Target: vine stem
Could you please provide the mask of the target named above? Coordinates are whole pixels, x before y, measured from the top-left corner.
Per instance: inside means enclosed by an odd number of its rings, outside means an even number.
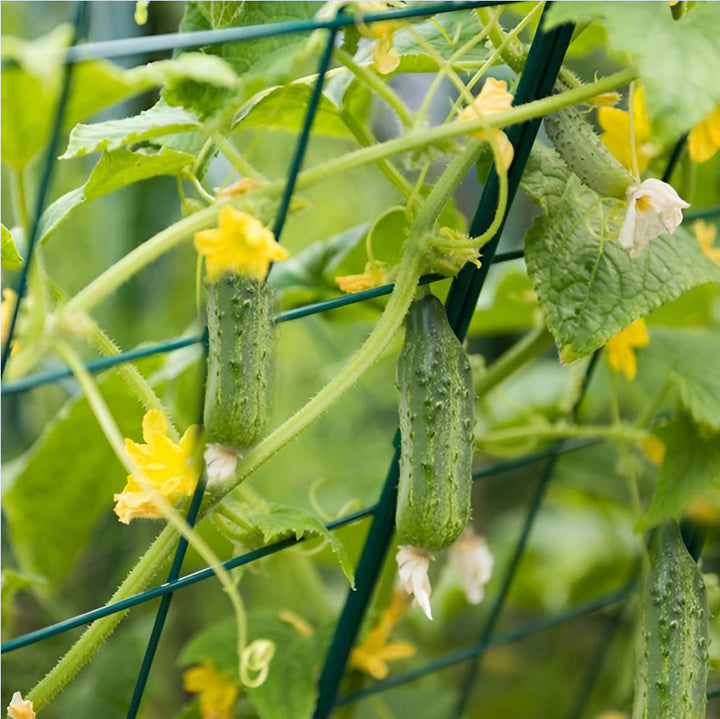
[[[249,686],[255,686],[255,680],[251,679],[246,664],[247,632],[246,612],[237,588],[229,572],[222,565],[221,561],[210,547],[155,487],[144,476],[142,472],[131,460],[126,451],[123,437],[95,382],[75,351],[64,342],[58,342],[55,349],[73,371],[101,428],[118,459],[144,490],[150,494],[153,502],[159,509],[170,526],[179,534],[183,536],[213,570],[230,600],[235,614],[238,630],[237,646],[238,658],[238,675],[242,682]],[[46,705],[54,696],[52,685],[47,691],[43,691],[42,681],[33,691],[29,697],[33,702],[36,710]],[[70,677],[80,669],[81,665],[74,670]]]
[[[484,129],[500,128],[530,120],[587,100],[599,94],[624,86],[636,76],[633,70],[624,70],[592,83],[522,105],[484,118],[452,123],[411,133],[368,148],[362,148],[306,170],[297,177],[296,189],[301,190],[333,175],[431,144],[440,143],[456,137],[467,136]],[[124,257],[95,279],[69,301],[64,311],[89,310],[107,297],[137,272],[196,232],[213,226],[222,202],[185,218],[154,236]],[[284,180],[272,182],[245,195],[238,202],[246,203],[252,197],[278,197],[284,188]]]
[[[586,438],[602,438],[634,443],[646,439],[649,435],[648,431],[634,426],[622,424],[606,425],[573,425],[557,424],[555,425],[532,425],[495,431],[487,433],[481,437],[476,437],[476,446],[483,447],[494,444],[534,439],[563,439]]]
[[[470,139],[466,152],[454,159],[439,179],[418,214],[409,234],[407,246],[400,265],[394,289],[383,314],[364,344],[338,375],[306,404],[246,455],[232,480],[209,491],[199,517],[204,517],[215,509],[225,496],[320,416],[350,388],[377,359],[390,342],[401,325],[414,296],[419,278],[424,270],[427,235],[456,186],[474,163],[482,149],[482,142]],[[41,706],[56,696],[90,659],[124,616],[124,612],[99,619],[90,626],[50,672],[31,691],[29,698]],[[166,526],[110,600],[115,602],[142,591],[168,562],[177,537],[176,527]]]
[[[334,49],[334,54],[337,60],[370,89],[376,92],[396,114],[402,125],[409,129],[413,124],[412,115],[400,97],[394,92],[392,88],[367,67],[356,63],[350,54],[338,47]]]

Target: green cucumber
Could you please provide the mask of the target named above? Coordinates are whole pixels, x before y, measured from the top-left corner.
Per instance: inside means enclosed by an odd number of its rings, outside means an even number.
[[[207,316],[209,346],[208,351],[204,422],[206,441],[238,449],[253,445],[260,439],[265,429],[268,412],[269,392],[274,366],[274,332],[272,290],[260,279],[230,274],[208,285]]]
[[[471,509],[474,392],[471,368],[463,347],[451,329],[443,304],[430,293],[413,302],[406,317],[406,333],[397,368],[397,383],[400,394],[401,453],[396,522],[398,537],[401,543],[424,549],[439,549],[447,546],[457,539],[469,521]]]
[[[585,184],[601,196],[625,199],[626,189],[636,183],[631,173],[616,160],[602,142],[594,129],[576,108],[567,108],[546,116],[544,122],[547,135],[566,164],[580,179]]]
[[[670,522],[658,528],[650,549],[650,567],[642,594],[642,616],[638,646],[633,719],[701,719],[705,716],[708,663],[708,610],[705,586],[698,566],[686,549],[677,524]]]

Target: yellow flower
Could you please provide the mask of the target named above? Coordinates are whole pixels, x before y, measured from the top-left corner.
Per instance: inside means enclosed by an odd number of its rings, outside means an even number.
[[[629,112],[610,107],[599,107],[598,112],[598,122],[604,131],[600,136],[601,140],[615,158],[629,170],[633,171],[631,147]],[[634,116],[635,142],[637,152],[638,168],[641,173],[646,169],[654,150],[650,144],[651,136],[650,122],[645,107],[645,95],[644,88],[639,88],[634,94],[633,108]]]
[[[149,0],[138,0],[136,3],[134,18],[136,24],[141,26],[146,24],[148,19],[148,12]]]
[[[720,265],[720,247],[714,247],[714,243],[717,229],[715,225],[707,223],[702,220],[698,220],[693,223],[693,229],[705,255],[714,262]]]
[[[703,162],[711,158],[720,147],[720,104],[715,110],[691,130],[688,137],[688,147],[690,156],[693,161],[697,163]]]
[[[348,293],[353,293],[377,287],[388,283],[388,276],[385,267],[385,263],[379,262],[372,263],[368,262],[365,268],[365,272],[361,274],[351,275],[336,277],[335,281],[342,291]]]
[[[180,497],[192,495],[197,483],[200,471],[195,448],[199,428],[196,424],[188,428],[177,445],[167,436],[168,426],[164,416],[159,410],[150,410],[145,414],[142,425],[145,444],[139,444],[129,439],[125,440],[126,451],[144,480],[144,484],[149,484],[169,502],[174,504]],[[162,518],[162,513],[135,474],[130,474],[122,493],[113,495],[116,505],[114,510],[122,523],[129,524],[133,518]]]
[[[239,692],[238,688],[229,676],[218,671],[212,661],[206,661],[201,664],[190,668],[183,673],[183,688],[188,692],[199,694],[200,712],[203,719],[231,719],[234,715],[233,709]]]
[[[225,204],[219,211],[219,228],[194,233],[194,242],[196,249],[206,257],[206,274],[209,282],[214,282],[226,274],[238,274],[255,277],[261,280],[266,276],[271,262],[286,259],[287,251],[277,243],[272,232],[254,217]]]
[[[641,450],[652,463],[658,466],[662,465],[666,452],[666,446],[656,435],[650,435],[639,443],[639,446]]]
[[[377,680],[381,680],[387,677],[389,673],[387,662],[409,657],[415,655],[416,649],[410,642],[397,642],[388,644],[388,638],[393,628],[405,611],[405,601],[402,593],[395,591],[392,596],[389,606],[382,614],[376,627],[370,631],[362,643],[353,649],[350,659],[351,666],[370,675]]]
[[[17,301],[17,294],[12,288],[6,288],[2,290],[2,300],[0,304],[0,343],[4,346],[8,338],[12,317]]]
[[[623,371],[631,382],[636,377],[637,366],[634,348],[648,346],[650,339],[645,322],[642,318],[638,318],[606,343],[606,347],[608,363],[614,371]]]
[[[463,121],[474,119],[508,111],[512,107],[513,96],[507,89],[506,81],[500,81],[488,76],[481,91],[471,104],[459,113],[459,119]],[[504,170],[508,169],[512,161],[514,153],[513,146],[503,131],[495,127],[489,131],[500,146],[500,153]],[[473,133],[478,139],[488,139],[488,134],[484,131]]]
[[[12,696],[11,701],[7,708],[7,714],[10,719],[35,719],[36,715],[33,706],[33,702],[29,700],[23,700],[21,692],[15,692]]]
[[[243,195],[253,191],[268,183],[251,177],[243,177],[220,192],[219,194],[224,197],[234,197]]]
[[[375,42],[372,53],[374,66],[380,74],[388,74],[394,71],[400,65],[400,56],[393,47],[393,37],[394,33],[399,27],[399,23],[391,21],[374,22],[371,27],[371,34]]]

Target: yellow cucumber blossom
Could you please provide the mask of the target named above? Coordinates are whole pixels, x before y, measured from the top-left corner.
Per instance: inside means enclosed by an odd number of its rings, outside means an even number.
[[[357,292],[381,286],[389,282],[387,271],[387,265],[382,262],[367,262],[364,273],[360,274],[335,277],[335,281],[340,289],[344,292],[349,293]]]
[[[600,136],[601,140],[616,159],[629,170],[633,172],[632,150],[630,132],[630,116],[629,112],[610,107],[599,107],[597,115],[599,124],[604,131]],[[633,106],[633,117],[638,167],[640,174],[646,169],[654,151],[650,143],[651,137],[650,121],[645,106],[645,95],[644,88],[640,88],[634,93]]]
[[[191,496],[196,486],[200,472],[195,450],[199,428],[196,424],[188,428],[177,445],[167,436],[168,428],[167,420],[159,410],[150,410],[145,414],[142,425],[143,435],[146,444],[139,444],[129,439],[125,440],[126,451],[144,481],[139,480],[136,473],[129,475],[122,493],[113,495],[116,505],[114,510],[121,522],[127,524],[134,518],[159,518],[163,516],[152,495],[143,485],[149,484],[171,504],[183,497]]]
[[[711,158],[717,151],[720,147],[720,104],[715,110],[691,130],[688,137],[688,148],[691,159],[697,163],[701,163]]]
[[[146,24],[148,19],[148,7],[151,1],[147,0],[137,0],[135,8],[134,19],[137,25],[141,26]]]
[[[275,240],[273,233],[254,217],[225,204],[219,211],[219,228],[195,232],[194,243],[196,248],[206,259],[206,275],[209,282],[215,282],[226,274],[237,274],[264,279],[272,262],[287,259],[288,252]]]
[[[201,664],[192,667],[183,672],[183,687],[185,691],[199,695],[200,711],[202,719],[232,719],[234,715],[234,707],[239,691],[229,675],[219,672],[212,661],[206,661]]]
[[[698,220],[693,223],[693,229],[697,239],[705,255],[720,266],[720,247],[714,247],[714,243],[717,230],[716,225],[707,223],[702,220]]]
[[[511,109],[513,96],[507,89],[506,81],[500,81],[488,76],[480,92],[474,100],[472,104],[462,110],[459,114],[459,119],[463,121],[475,119],[479,117],[487,117],[493,114],[505,112]],[[497,128],[493,128],[488,131],[499,145],[503,165],[502,169],[506,171],[509,167],[512,161],[514,153],[513,147],[506,135],[503,131]],[[472,134],[477,138],[488,140],[488,135],[486,131],[480,131]]]
[[[372,53],[373,60],[373,64],[377,71],[382,74],[388,74],[394,71],[400,65],[400,57],[393,45],[393,37],[394,33],[401,25],[393,20],[373,23],[371,27],[371,34],[375,42]]]
[[[2,300],[0,304],[0,342],[4,347],[9,335],[12,317],[17,301],[17,294],[12,288],[4,288],[2,291]]]
[[[494,562],[494,558],[484,538],[476,534],[473,527],[469,524],[458,539],[454,542],[449,551],[449,558],[460,577],[467,600],[470,604],[476,605],[480,603],[484,596],[484,586],[491,578]]]
[[[658,466],[662,465],[666,452],[666,445],[657,436],[651,434],[646,439],[642,440],[639,444],[640,449],[650,462]]]
[[[427,552],[408,545],[399,545],[396,558],[400,580],[406,592],[413,597],[413,605],[421,608],[428,619],[432,620],[432,613],[430,603],[431,587],[428,576],[429,562],[433,557]]]
[[[408,642],[400,642],[388,643],[389,636],[395,626],[404,613],[406,604],[402,593],[394,590],[389,606],[384,610],[376,627],[369,632],[364,641],[353,649],[350,658],[350,665],[355,668],[368,674],[377,680],[385,679],[389,673],[388,662],[410,657],[416,653],[416,647]]]
[[[36,715],[33,706],[33,702],[29,700],[23,700],[21,692],[15,692],[12,696],[10,703],[7,708],[7,716],[11,719],[35,719]]]
[[[665,232],[672,234],[682,222],[682,210],[690,207],[689,203],[685,202],[670,185],[655,178],[649,178],[637,186],[631,186],[626,193],[628,204],[627,212],[619,233],[618,240],[621,246],[634,258],[638,256],[652,239]]]
[[[630,382],[635,378],[637,371],[637,363],[634,348],[647,346],[650,340],[646,324],[642,318],[638,318],[606,343],[607,360],[610,366],[616,372],[623,371]]]

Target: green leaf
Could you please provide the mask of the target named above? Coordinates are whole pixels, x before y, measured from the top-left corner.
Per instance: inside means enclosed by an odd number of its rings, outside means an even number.
[[[562,361],[570,362],[592,352],[633,321],[695,286],[710,282],[720,282],[720,268],[705,256],[697,240],[681,227],[673,235],[663,234],[652,240],[647,249],[635,260],[612,238],[598,239],[598,196],[569,171],[553,151],[537,146],[523,180],[524,189],[544,212],[535,219],[525,238],[525,260],[549,328],[556,340]],[[595,234],[589,233],[588,224],[594,225]]]
[[[475,12],[471,11],[456,12],[439,14],[435,19],[427,19],[411,25],[409,29],[400,29],[395,32],[393,38],[393,47],[400,56],[400,64],[394,73],[433,73],[438,71],[438,64],[430,52],[429,47],[445,59],[449,60],[457,51],[481,32],[482,27]],[[458,72],[466,72],[477,67],[488,59],[490,52],[482,40],[473,46],[452,63],[452,67]],[[355,58],[357,62],[366,63],[372,60],[373,42],[365,42]]]
[[[16,270],[21,268],[23,263],[22,259],[18,252],[11,233],[4,225],[0,225],[1,239],[1,264],[3,270]]]
[[[276,651],[271,663],[266,681],[260,687],[244,689],[256,710],[260,719],[304,719],[312,716],[317,692],[317,669],[322,659],[327,641],[327,631],[317,631],[309,637],[300,636],[290,624],[281,620],[275,613],[261,612],[250,612],[248,619],[249,640],[268,639],[276,643]],[[236,677],[237,669],[237,657],[236,644],[237,629],[234,619],[224,619],[196,635],[182,650],[178,663],[182,666],[212,661],[220,671]]]
[[[316,516],[299,508],[267,502],[261,509],[244,505],[237,510],[243,521],[241,526],[233,525],[232,537],[252,546],[264,546],[293,536],[297,539],[321,539],[327,542],[335,555],[345,576],[353,586],[353,568],[345,548],[336,535],[329,531]]]
[[[219,56],[228,63],[240,77],[241,85],[235,92],[189,83],[179,84],[163,96],[170,104],[180,104],[206,116],[221,110],[227,115],[253,94],[274,85],[282,85],[295,77],[313,72],[312,62],[318,42],[324,42],[324,37],[302,33],[293,33],[202,48],[203,53]],[[200,2],[192,0],[186,3],[185,13],[179,29],[183,32],[202,31],[309,19],[321,7],[321,3],[309,2]]]
[[[39,230],[40,241],[44,241],[72,212],[87,202],[112,192],[129,184],[160,175],[177,175],[186,167],[194,162],[195,158],[190,154],[164,148],[156,152],[141,150],[134,152],[122,149],[117,149],[110,152],[104,151],[85,185],[61,196],[46,209],[41,218]]]
[[[304,84],[294,84],[274,89],[253,106],[241,120],[239,126],[245,128],[251,127],[262,128],[281,128],[296,132],[301,130],[313,90],[312,86]],[[341,115],[340,109],[325,96],[321,96],[320,102],[312,126],[312,134],[346,136],[351,134]]]
[[[263,546],[293,536],[297,539],[312,539],[319,538],[327,541],[337,558],[341,568],[350,583],[354,588],[353,567],[343,545],[335,535],[327,529],[323,523],[314,515],[301,509],[294,507],[270,503],[263,512],[255,512],[244,517],[260,535]]]
[[[84,397],[79,396],[70,400],[34,444],[13,466],[12,476],[6,469],[3,478],[3,508],[8,520],[13,549],[22,571],[42,576],[52,585],[57,585],[66,577],[87,542],[98,518],[112,514],[113,493],[122,489],[126,473],[116,458]],[[101,391],[121,430],[127,436],[136,436],[142,420],[142,409],[119,376],[113,374],[100,384]]]
[[[28,42],[11,37],[3,38],[2,101],[2,159],[17,168],[23,168],[48,141],[61,87],[63,54],[71,35],[70,26],[64,25],[45,36]],[[161,81],[153,77],[147,68],[124,69],[107,61],[93,60],[75,64],[63,121],[64,127],[68,128],[83,119],[129,96],[145,90]]]
[[[195,116],[183,108],[172,107],[159,103],[136,116],[86,125],[80,123],[71,132],[67,148],[61,159],[73,158],[101,150],[114,150],[165,135],[199,130],[201,125]]]
[[[683,406],[697,423],[706,424],[716,430],[720,430],[720,374],[715,370],[717,359],[720,355],[720,330],[701,330],[676,329],[653,327],[651,331],[651,343],[640,355],[641,368],[650,365],[659,366],[671,382],[678,388]]]
[[[666,453],[660,469],[650,504],[638,525],[638,530],[643,531],[679,514],[688,503],[701,494],[712,484],[720,480],[720,435],[708,432],[698,425],[686,413],[680,413],[676,419],[655,432],[666,446]]]
[[[663,146],[676,139],[712,112],[720,101],[720,33],[716,30],[720,24],[720,5],[713,2],[695,3],[681,20],[673,20],[669,7],[647,2],[564,2],[554,4],[549,12],[546,27],[552,27],[567,22],[586,23],[597,19],[607,31],[607,40],[613,56],[624,62],[628,61],[639,71],[641,84],[645,87],[647,108],[652,121],[655,140]]]

